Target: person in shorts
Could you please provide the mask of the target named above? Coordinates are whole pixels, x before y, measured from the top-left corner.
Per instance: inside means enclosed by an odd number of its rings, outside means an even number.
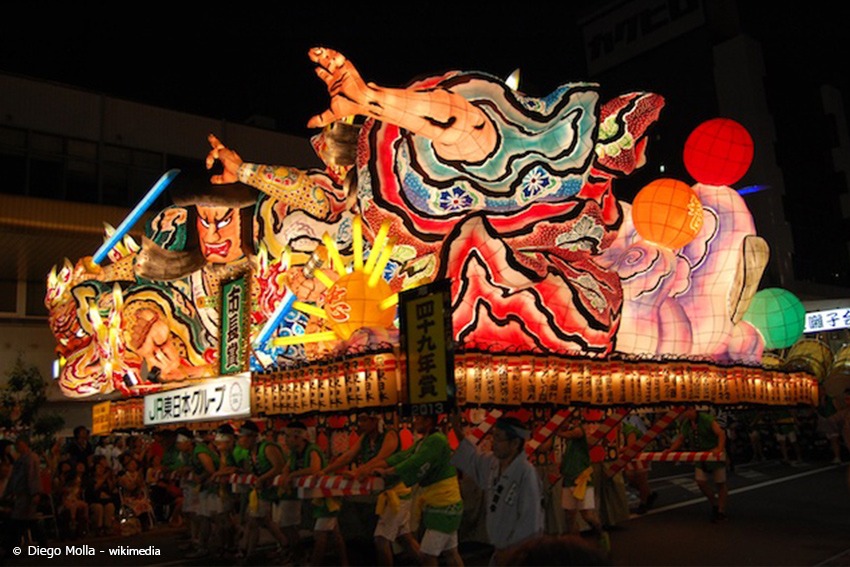
[[[680,424],[679,432],[671,443],[668,451],[676,451],[685,444],[689,445],[691,451],[709,451],[719,455],[725,452],[726,435],[723,429],[712,415],[706,412],[700,412],[691,406],[679,416]],[[712,506],[711,521],[715,523],[725,521],[728,496],[728,489],[726,479],[726,464],[724,460],[695,463],[695,479],[699,488]]]
[[[357,418],[357,440],[348,450],[337,457],[323,470],[321,474],[331,474],[351,464],[356,466],[350,470],[343,470],[342,474],[357,479],[361,479],[371,474],[372,470],[390,456],[401,450],[398,432],[393,428],[382,426],[380,415],[374,411],[367,411],[359,414]],[[400,481],[379,494],[376,502],[373,498],[370,503],[378,517],[374,532],[374,539],[378,564],[384,566],[392,565],[394,561],[392,545],[395,540],[402,545],[411,557],[419,557],[419,545],[410,529],[411,490]]]
[[[288,537],[296,537],[297,529],[301,522],[301,502],[298,498],[292,483],[294,479],[305,476],[319,475],[326,464],[325,455],[318,445],[310,441],[306,425],[300,421],[293,421],[286,426],[286,439],[289,455],[284,473],[284,485],[287,491],[282,502],[284,506],[280,523]],[[311,565],[323,565],[328,549],[328,544],[333,542],[341,565],[347,564],[346,546],[339,527],[338,516],[340,505],[337,499],[328,497],[319,497],[312,500],[312,513],[314,520],[314,544]]]
[[[606,553],[610,552],[610,539],[602,524],[597,512],[596,499],[593,482],[593,471],[586,431],[580,419],[576,417],[565,421],[556,432],[556,436],[564,440],[565,444],[562,453],[560,472],[562,479],[561,505],[565,512],[567,533],[578,534],[578,526],[576,522],[578,514],[588,524],[599,542],[599,546]]]
[[[657,493],[651,490],[649,482],[649,474],[651,470],[651,463],[647,461],[629,460],[624,469],[625,478],[629,484],[637,490],[639,499],[639,504],[635,512],[640,515],[645,514],[653,505],[657,497]],[[622,421],[622,430],[626,448],[632,446],[646,434],[647,428],[640,415],[632,413]]]
[[[414,531],[420,517],[425,528],[419,547],[421,564],[437,566],[441,555],[447,565],[462,565],[463,561],[458,551],[458,530],[463,516],[463,504],[456,468],[451,464],[452,452],[445,434],[437,428],[438,419],[436,415],[418,415],[413,417],[413,430],[420,436],[412,447],[388,457],[374,469],[374,473],[388,479],[390,485],[400,480],[407,488],[416,486],[411,514],[412,527]]]
[[[246,421],[239,429],[238,445],[243,449],[247,449],[251,472],[254,478],[247,508],[247,522],[245,538],[245,561],[250,560],[255,552],[259,538],[259,531],[262,527],[273,536],[282,550],[285,545],[293,546],[293,542],[284,535],[272,519],[272,505],[278,501],[278,489],[274,484],[276,478],[283,473],[285,466],[284,454],[279,446],[266,440],[259,440],[259,427],[253,421]]]

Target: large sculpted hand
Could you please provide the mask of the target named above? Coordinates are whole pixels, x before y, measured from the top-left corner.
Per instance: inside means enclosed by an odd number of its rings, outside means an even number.
[[[210,178],[211,183],[216,184],[227,184],[236,182],[238,179],[238,169],[242,165],[243,161],[237,152],[226,147],[222,143],[215,135],[209,133],[208,140],[212,148],[206,158],[206,168],[211,169],[216,160],[220,161],[224,169],[221,174],[212,175]]]
[[[366,84],[352,63],[343,55],[333,50],[318,47],[310,50],[309,55],[310,60],[318,65],[315,70],[318,77],[327,85],[330,96],[330,108],[322,113],[311,118],[308,122],[307,127],[323,127],[335,121],[355,115],[371,116],[368,106],[370,101],[369,93],[370,89]]]
[[[494,125],[481,110],[459,95],[444,88],[424,89],[398,89],[381,87],[373,83],[365,83],[356,69],[341,53],[317,46],[309,51],[309,58],[317,64],[316,73],[326,84],[331,97],[329,109],[309,120],[308,127],[323,127],[335,121],[358,115],[369,117],[398,126],[432,141],[437,154],[448,160],[477,162],[485,158],[496,145],[497,137]]]

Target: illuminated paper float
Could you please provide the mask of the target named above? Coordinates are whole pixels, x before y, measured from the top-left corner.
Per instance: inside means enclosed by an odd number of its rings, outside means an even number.
[[[366,85],[347,59],[327,49],[310,52],[321,78],[333,86],[330,109],[310,122],[325,129],[312,141],[327,168],[302,171],[286,166],[241,163],[231,173],[238,181],[216,187],[181,172],[170,189],[174,204],[153,216],[142,243],[108,254],[111,265],[69,264],[52,276],[47,299],[53,329],[67,362],[61,382],[67,395],[81,397],[118,389],[130,396],[224,374],[222,342],[234,328],[223,323],[245,320],[245,361],[235,366],[252,370],[252,405],[258,415],[346,412],[365,407],[395,407],[400,401],[404,363],[398,352],[397,293],[425,283],[450,280],[457,396],[466,404],[509,406],[528,404],[615,406],[693,403],[811,405],[817,392],[807,374],[766,370],[759,365],[767,344],[761,327],[747,318],[768,253],[742,198],[729,186],[748,169],[752,148],[734,123],[697,129],[685,149],[687,166],[697,184],[665,179],[648,184],[632,204],[617,201],[613,183],[644,164],[649,129],[658,120],[665,101],[654,93],[629,93],[602,103],[597,84],[564,84],[544,98],[532,97],[486,73],[453,72],[419,81],[401,90]],[[220,290],[241,277],[248,281],[242,305],[231,305]],[[743,149],[737,154],[713,151],[723,145]],[[715,178],[708,174],[722,165],[730,170]],[[88,299],[102,306],[93,316]],[[217,140],[213,152],[227,151]]]

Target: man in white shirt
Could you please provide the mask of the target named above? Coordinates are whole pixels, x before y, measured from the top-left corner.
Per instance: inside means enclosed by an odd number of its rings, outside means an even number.
[[[491,435],[492,453],[484,453],[466,438],[462,427],[460,413],[456,412],[451,418],[456,437],[461,440],[451,462],[455,467],[471,477],[480,488],[485,491],[487,534],[495,549],[490,561],[490,565],[501,565],[506,561],[511,550],[528,539],[542,534],[544,529],[544,513],[542,505],[542,484],[538,474],[525,455],[525,442],[530,436],[530,431],[516,418],[502,417],[495,422]]]

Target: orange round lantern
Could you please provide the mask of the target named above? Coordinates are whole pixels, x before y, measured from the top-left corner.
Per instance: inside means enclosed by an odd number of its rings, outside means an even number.
[[[396,310],[392,308],[381,309],[380,302],[393,294],[391,288],[382,278],[378,278],[375,284],[370,287],[368,282],[370,275],[362,271],[355,271],[340,277],[326,293],[325,311],[327,315],[330,328],[343,340],[347,340],[357,330],[364,327],[388,328],[392,326],[395,318]]]
[[[697,182],[708,185],[721,186],[728,186],[738,181],[744,176],[751,165],[754,153],[753,140],[745,128],[733,119],[717,118],[702,123],[692,132],[686,141],[683,158],[686,169]]]
[[[703,211],[702,206],[695,192],[685,183],[674,179],[662,178],[650,183],[638,192],[632,204],[632,217],[635,228],[642,238],[652,243],[672,249],[677,249],[689,243],[697,234],[703,225]]]

